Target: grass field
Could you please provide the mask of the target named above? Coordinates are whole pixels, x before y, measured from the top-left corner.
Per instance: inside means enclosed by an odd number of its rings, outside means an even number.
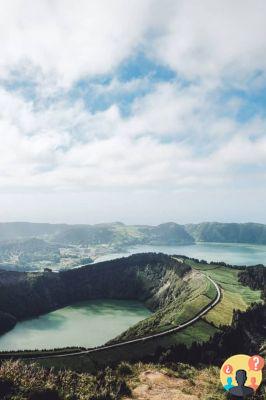
[[[195,341],[200,342],[206,341],[223,326],[231,324],[234,310],[239,310],[244,311],[253,303],[261,301],[261,292],[258,290],[253,290],[246,286],[243,286],[238,280],[238,274],[241,270],[215,265],[196,263],[192,260],[186,259],[185,262],[190,264],[194,271],[198,271],[210,277],[221,287],[222,293],[222,300],[198,322],[180,332],[168,336],[163,338],[157,339],[151,344],[146,344],[151,352],[155,345],[159,345],[166,348],[172,345],[182,343],[189,346]],[[215,297],[216,291],[213,285],[207,280],[201,277],[201,292],[192,294],[186,293],[186,299],[179,299],[181,303],[183,301],[182,311],[176,315],[176,324],[191,318],[195,310],[203,307]]]
[[[239,310],[244,311],[253,303],[261,301],[261,294],[259,290],[253,290],[246,286],[243,286],[238,280],[238,274],[241,270],[224,267],[219,265],[199,264],[191,260],[186,260],[193,268],[202,272],[214,279],[220,286],[222,290],[222,298],[221,302],[204,317],[205,321],[213,323],[217,327],[224,325],[231,325],[234,310]]]

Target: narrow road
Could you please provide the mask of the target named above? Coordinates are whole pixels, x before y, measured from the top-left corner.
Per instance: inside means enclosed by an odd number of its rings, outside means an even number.
[[[142,343],[148,340],[163,336],[180,331],[185,328],[193,324],[198,321],[201,317],[205,315],[220,302],[221,298],[221,290],[217,283],[212,279],[209,276],[205,275],[208,280],[213,284],[216,290],[217,294],[214,300],[213,300],[205,307],[195,316],[191,319],[173,328],[168,329],[162,332],[143,337],[121,342],[114,344],[109,345],[105,345],[98,347],[93,348],[83,351],[53,355],[31,357],[28,359],[64,358],[62,357],[76,356],[95,353],[99,352],[104,350],[117,348],[128,345],[134,343]]]

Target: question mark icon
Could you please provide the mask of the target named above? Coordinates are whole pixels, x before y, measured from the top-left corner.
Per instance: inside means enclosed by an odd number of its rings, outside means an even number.
[[[232,365],[228,364],[226,364],[225,366],[224,364],[223,371],[224,373],[228,375],[230,375],[232,373],[233,369]]]
[[[257,355],[251,356],[248,363],[250,370],[257,371],[262,370],[264,366],[264,360],[261,356]]]
[[[256,356],[253,357],[254,365],[254,370],[257,371],[258,369],[258,368],[260,361],[258,357]]]

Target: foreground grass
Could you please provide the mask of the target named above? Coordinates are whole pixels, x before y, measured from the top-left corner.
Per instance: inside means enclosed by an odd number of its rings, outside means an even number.
[[[115,369],[108,368],[93,375],[86,373],[79,374],[72,371],[63,370],[56,373],[53,369],[44,369],[35,364],[26,365],[21,361],[4,361],[0,367],[0,400],[117,400],[121,399],[150,400],[166,399],[171,400],[221,400],[225,398],[225,393],[220,383],[219,376],[219,369],[215,367],[203,367],[198,369],[188,365],[179,363],[165,364],[167,365],[135,363],[137,364],[120,363]],[[254,399],[263,399],[263,393],[257,395]]]
[[[52,369],[48,369],[42,368],[34,363],[26,364],[18,360],[16,361],[7,361],[3,362],[0,368],[0,398],[4,400],[6,399],[15,400],[102,400],[112,400],[119,399],[125,395],[130,395],[131,392],[125,380],[119,370],[112,370],[108,368],[94,375],[86,373],[79,374],[69,370],[64,370],[56,372]]]

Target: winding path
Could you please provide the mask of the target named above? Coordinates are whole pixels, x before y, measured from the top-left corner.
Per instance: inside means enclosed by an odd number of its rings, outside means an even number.
[[[215,299],[213,300],[206,306],[195,316],[191,319],[175,327],[171,328],[159,333],[157,333],[143,337],[117,343],[93,348],[87,350],[76,352],[60,354],[49,355],[43,356],[35,356],[37,357],[32,356],[26,359],[35,359],[60,358],[72,356],[77,356],[94,353],[109,349],[117,348],[128,345],[134,343],[142,343],[148,340],[163,336],[180,331],[185,328],[193,324],[198,321],[201,317],[205,315],[220,302],[221,298],[221,290],[217,283],[212,279],[208,276],[204,274],[209,281],[213,284],[215,288],[217,293]]]

